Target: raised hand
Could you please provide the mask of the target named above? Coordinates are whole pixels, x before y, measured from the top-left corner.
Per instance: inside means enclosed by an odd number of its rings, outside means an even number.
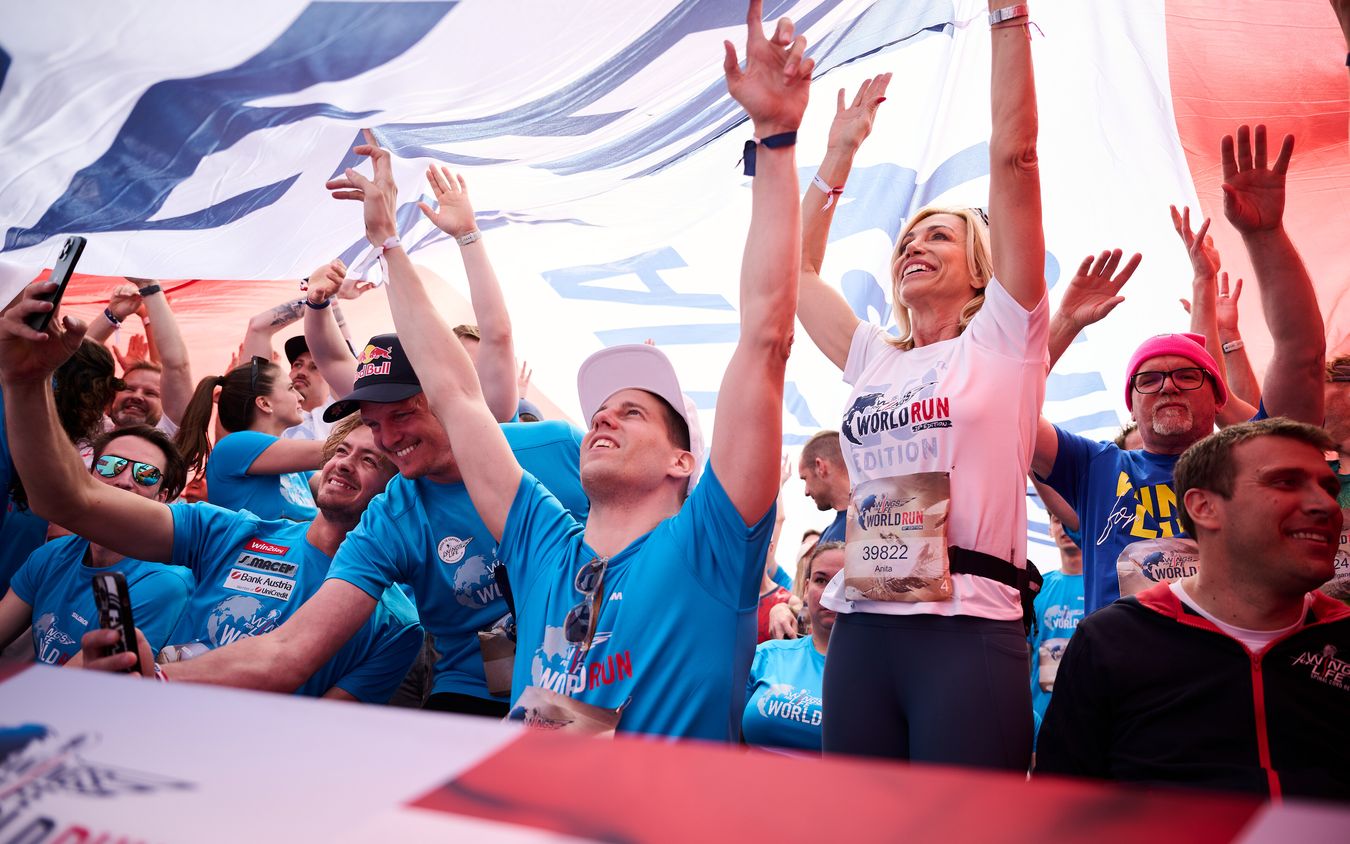
[[[445,166],[432,165],[428,167],[426,176],[437,202],[436,210],[425,202],[419,202],[419,208],[439,229],[455,238],[473,231],[477,228],[474,213],[463,176],[452,172]]]
[[[133,284],[121,284],[114,288],[110,297],[108,308],[119,320],[125,320],[139,309],[142,303],[138,288]]]
[[[121,371],[125,373],[130,366],[136,363],[149,360],[149,344],[144,335],[134,334],[129,337],[126,353],[121,352],[114,344],[111,349]]]
[[[779,19],[773,38],[767,39],[763,33],[762,0],[750,0],[747,15],[746,63],[744,69],[740,69],[735,48],[730,41],[724,41],[725,54],[724,67],[729,93],[747,112],[754,124],[756,136],[760,138],[795,130],[799,127],[809,96],[809,87],[814,60],[803,57],[806,45],[805,38],[796,36],[791,19]]]
[[[1198,231],[1192,231],[1190,222],[1189,207],[1184,207],[1180,213],[1176,206],[1169,206],[1174,227],[1187,250],[1196,278],[1215,278],[1221,266],[1220,256],[1214,244],[1213,238],[1207,234],[1212,220],[1208,218],[1204,219]]]
[[[87,326],[77,318],[53,314],[44,332],[33,331],[24,321],[28,316],[55,310],[51,302],[37,298],[41,294],[51,294],[58,287],[54,282],[45,281],[28,285],[0,312],[0,381],[9,385],[48,381],[57,368],[70,357],[82,342]]]
[[[845,89],[838,89],[836,114],[830,128],[827,146],[856,151],[870,134],[879,105],[886,100],[885,92],[892,75],[884,73],[863,82],[850,105],[846,105]]]
[[[1215,306],[1217,325],[1221,339],[1230,336],[1236,336],[1239,330],[1238,321],[1239,316],[1238,305],[1242,289],[1243,282],[1241,278],[1237,279],[1230,289],[1228,272],[1222,272],[1220,276]]]
[[[532,369],[528,368],[528,361],[522,361],[517,380],[519,398],[526,399],[532,374]]]
[[[338,294],[346,275],[347,268],[344,262],[339,258],[317,268],[309,275],[306,287],[306,294],[308,301],[316,305],[320,305]]]
[[[389,152],[379,146],[371,130],[362,129],[366,142],[353,148],[355,154],[369,157],[373,170],[373,178],[368,178],[352,168],[345,169],[343,177],[327,181],[326,186],[336,199],[363,201],[363,212],[367,238],[373,245],[380,246],[389,238],[397,236],[396,210],[397,192]]]
[[[1091,254],[1084,259],[1066,290],[1056,313],[1056,319],[1066,319],[1079,329],[1098,322],[1113,310],[1125,298],[1117,294],[1133,274],[1142,259],[1141,255],[1137,253],[1116,273],[1122,257],[1122,250],[1103,251],[1095,260]]]
[[[1285,202],[1286,175],[1294,144],[1293,135],[1285,135],[1278,157],[1272,166],[1267,167],[1267,142],[1265,125],[1257,125],[1254,132],[1244,124],[1238,129],[1235,148],[1233,136],[1225,135],[1221,143],[1223,176],[1224,210],[1226,218],[1244,236],[1260,231],[1274,230],[1281,226]]]

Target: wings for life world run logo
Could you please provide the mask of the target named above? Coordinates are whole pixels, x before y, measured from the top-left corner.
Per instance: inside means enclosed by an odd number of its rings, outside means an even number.
[[[97,744],[99,737],[91,733],[78,734],[71,738],[61,737],[45,725],[29,723],[14,727],[0,726],[0,840],[28,844],[52,844],[56,842],[133,841],[142,839],[124,830],[105,830],[44,815],[39,804],[46,797],[127,798],[167,791],[187,791],[197,787],[193,783],[157,774],[91,762],[82,756]],[[62,813],[70,813],[73,807],[62,801]],[[135,817],[135,810],[130,810],[127,817]]]
[[[934,367],[896,393],[886,385],[862,388],[866,391],[857,396],[843,418],[841,433],[855,447],[849,452],[856,471],[867,473],[936,458],[940,450],[935,430],[952,427],[950,399],[936,394],[940,380],[938,367]]]
[[[367,344],[359,356],[356,374],[356,379],[390,374],[392,367],[392,347],[384,347],[371,344]]]

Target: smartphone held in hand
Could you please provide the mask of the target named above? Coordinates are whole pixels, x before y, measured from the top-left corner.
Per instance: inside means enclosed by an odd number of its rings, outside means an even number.
[[[110,656],[129,651],[136,653],[137,641],[128,587],[124,575],[119,572],[100,572],[93,577],[92,586],[101,628],[119,630],[119,640],[110,647],[105,655]],[[136,669],[134,665],[123,670],[132,674]]]
[[[45,331],[64,293],[78,261],[87,242],[84,237],[70,236],[66,241],[47,281],[57,283],[57,287],[54,291],[37,297],[54,304],[53,310],[29,315],[25,321],[29,328],[40,332]]]

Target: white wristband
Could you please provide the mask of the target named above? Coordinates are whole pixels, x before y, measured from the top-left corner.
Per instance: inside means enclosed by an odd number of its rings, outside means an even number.
[[[1027,4],[1023,3],[994,10],[989,13],[989,22],[991,27],[1012,19],[1022,17],[1027,17],[1029,14],[1029,8]]]
[[[834,187],[830,185],[817,173],[813,178],[813,185],[826,195],[827,199],[825,203],[822,207],[822,210],[827,210],[833,205],[837,197],[841,196],[844,190],[844,186]]]
[[[1243,349],[1245,345],[1243,339],[1238,339],[1233,341],[1227,342],[1222,344],[1222,350],[1224,354],[1235,352]]]
[[[481,239],[481,231],[475,228],[474,230],[455,236],[455,240],[461,247],[469,245]]]

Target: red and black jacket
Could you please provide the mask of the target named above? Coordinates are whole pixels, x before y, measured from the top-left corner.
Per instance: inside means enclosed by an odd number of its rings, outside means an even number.
[[[1272,642],[1257,656],[1179,601],[1165,582],[1102,609],[1082,621],[1066,649],[1038,741],[1036,772],[1259,792],[1275,797],[1291,795],[1350,799],[1350,608],[1316,592],[1302,627]]]

